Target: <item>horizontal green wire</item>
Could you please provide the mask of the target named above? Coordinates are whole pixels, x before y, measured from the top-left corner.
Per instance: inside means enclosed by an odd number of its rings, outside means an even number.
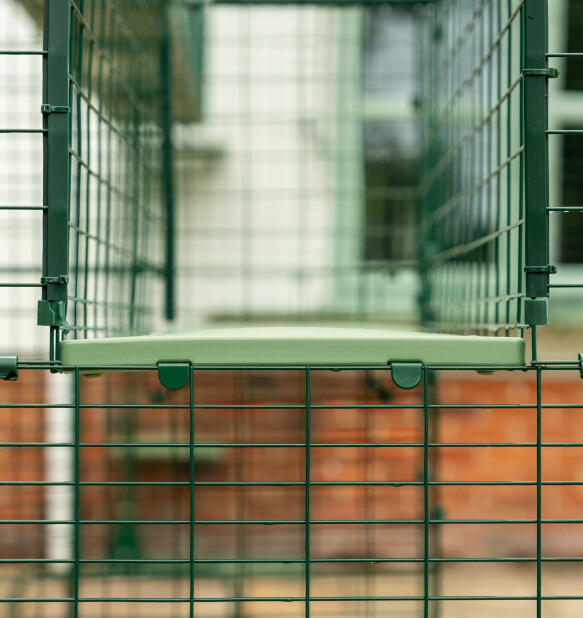
[[[315,372],[324,371],[386,371],[390,369],[390,364],[378,365],[361,365],[357,364],[331,365],[226,365],[191,364],[192,371],[211,372],[236,371],[240,372],[259,371],[304,371],[308,369]],[[495,371],[520,371],[524,372],[535,371],[540,366],[545,370],[573,370],[579,367],[579,361],[568,359],[553,361],[534,361],[529,365],[441,365],[437,364],[425,365],[426,369],[432,371],[486,372]],[[144,371],[154,371],[158,369],[157,365],[67,365],[42,361],[20,361],[18,365],[19,369],[38,370],[57,369],[64,372],[72,372],[78,368],[81,373],[89,371],[127,371],[131,372]]]
[[[192,524],[199,525],[263,525],[267,526],[286,525],[305,525],[305,520],[196,520],[192,522],[187,520],[97,520],[46,520],[0,520],[0,525],[70,525],[78,523],[82,525],[123,525],[127,524],[146,525],[188,525]],[[320,520],[310,519],[308,523],[316,525],[374,525],[378,524],[387,525],[420,525],[425,523],[425,519],[391,519],[337,520]],[[432,524],[507,525],[516,525],[536,524],[539,520],[535,519],[431,519],[427,523]],[[544,524],[583,524],[583,519],[541,519],[540,522]]]
[[[197,481],[193,486],[206,487],[303,487],[307,484],[303,481]],[[191,485],[190,481],[80,481],[79,486],[96,487],[179,487]],[[384,486],[391,487],[424,486],[423,481],[309,481],[310,486],[350,487],[355,486]],[[537,481],[429,481],[429,485],[437,486],[537,486]],[[21,486],[25,487],[46,486],[76,487],[75,481],[0,481],[0,486]],[[542,481],[541,486],[583,486],[583,481]]]
[[[307,443],[229,443],[225,442],[207,443],[169,442],[91,442],[87,443],[78,443],[80,448],[137,448],[141,447],[156,448],[187,448],[191,446],[198,448],[305,448]],[[369,442],[349,443],[332,442],[328,443],[316,443],[312,442],[309,447],[314,448],[423,448],[425,443],[373,443]],[[466,443],[458,442],[454,443],[428,443],[429,448],[532,448],[537,447],[537,442],[511,443],[505,443],[487,442],[483,443],[465,442]],[[32,442],[1,442],[0,447],[35,447],[39,448],[50,447],[73,447],[78,446],[73,442],[54,443]],[[540,444],[544,448],[561,448],[565,447],[582,448],[583,443],[567,442],[544,443]]]
[[[368,558],[310,558],[310,563],[323,564],[410,564],[423,563],[425,558],[387,558],[372,557]],[[253,565],[270,564],[305,564],[305,558],[279,558],[275,559],[259,558],[218,558],[200,559],[196,558],[193,562],[197,564],[249,564]],[[536,557],[444,557],[437,558],[430,557],[428,562],[437,563],[532,563],[538,562]],[[155,558],[151,559],[135,558],[97,558],[93,559],[79,559],[80,564],[169,564],[190,564],[190,559],[173,559]],[[24,559],[0,559],[0,564],[75,564],[75,559],[44,559],[26,558]],[[583,562],[583,557],[542,557],[540,562],[559,563]]]
[[[564,53],[547,53],[546,56],[548,58],[554,58],[552,57],[561,58],[581,58],[583,57],[583,53],[579,52],[566,52]]]
[[[561,207],[548,207],[545,209],[549,212],[583,212],[583,206],[565,206]]]
[[[9,211],[46,211],[48,206],[14,206],[8,205],[6,206],[0,206],[0,211],[4,210]]]
[[[538,597],[544,601],[556,601],[563,600],[568,601],[583,600],[583,595],[544,595],[540,597],[527,595],[523,596],[437,596],[431,595],[426,598],[431,601],[535,601]],[[310,596],[310,602],[381,602],[422,601],[427,597],[421,596]],[[83,603],[190,603],[190,598],[174,597],[161,598],[157,597],[79,597],[78,602]],[[208,598],[195,596],[194,603],[254,602],[305,602],[305,597],[230,597],[226,596]],[[0,598],[0,603],[19,603],[74,602],[74,598]]]
[[[0,50],[0,55],[6,55],[10,56],[14,55],[18,56],[23,55],[35,55],[44,56],[48,53],[46,51],[38,50]]]
[[[423,404],[355,404],[351,405],[337,404],[313,404],[312,409],[336,411],[341,410],[423,410]],[[256,404],[195,404],[192,408],[202,410],[223,410],[227,411],[240,410],[304,410],[305,406],[298,404],[276,404],[270,405]],[[428,404],[429,409],[467,410],[529,410],[538,408],[536,404],[493,404],[489,403],[477,404],[452,404],[440,403],[438,404]],[[183,409],[189,409],[189,405],[177,404],[129,404],[123,403],[105,404],[89,403],[79,405],[79,409],[105,409],[120,410],[143,409],[147,410],[154,409],[166,410]],[[75,408],[75,404],[57,403],[52,404],[46,403],[2,403],[0,407],[13,409],[26,408],[34,409],[57,408]],[[542,409],[559,411],[563,409],[583,409],[583,404],[559,403],[541,404]]]
[[[44,129],[25,129],[7,128],[5,129],[0,129],[0,134],[45,134],[48,132]]]
[[[536,404],[440,404],[428,404],[429,409],[445,409],[453,411],[474,410],[494,411],[499,410],[529,410],[538,409]],[[387,404],[321,405],[313,404],[312,409],[335,411],[342,410],[423,410],[423,404]],[[222,404],[208,405],[201,404],[192,406],[194,409],[203,410],[231,411],[238,410],[262,410],[266,411],[281,410],[304,410],[305,406],[297,404],[254,405]],[[124,403],[112,404],[90,404],[79,404],[79,409],[144,410],[156,409],[163,410],[189,410],[189,405],[173,404],[128,404]],[[0,405],[0,409],[75,409],[75,404],[58,404],[4,403]],[[566,409],[583,410],[583,404],[542,404],[541,409],[560,411]],[[52,444],[40,443],[29,443],[49,446]],[[14,445],[25,444],[19,442]],[[1,446],[8,443],[0,443]]]

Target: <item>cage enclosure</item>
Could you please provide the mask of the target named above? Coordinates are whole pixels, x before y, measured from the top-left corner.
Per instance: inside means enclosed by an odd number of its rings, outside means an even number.
[[[0,116],[0,233],[2,237],[0,344],[0,428],[0,616],[229,616],[236,617],[323,616],[579,616],[583,599],[578,585],[583,552],[580,467],[581,361],[577,328],[563,334],[546,326],[554,312],[578,324],[576,222],[581,191],[566,161],[577,153],[576,61],[581,57],[572,33],[581,14],[565,0],[548,7],[544,0],[288,1],[0,0],[0,71],[5,75]]]

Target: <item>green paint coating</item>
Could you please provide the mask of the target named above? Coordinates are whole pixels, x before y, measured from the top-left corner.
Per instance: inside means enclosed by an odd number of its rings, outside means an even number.
[[[69,236],[68,224],[70,177],[70,164],[69,145],[70,131],[69,56],[69,0],[52,0],[44,5],[44,48],[47,52],[43,57],[43,199],[46,209],[43,215],[43,240],[42,271],[43,279],[48,282],[43,285],[42,300],[51,303],[64,303],[58,310],[41,302],[38,307],[38,324],[58,327],[65,317],[62,313],[66,310]],[[55,359],[56,347],[51,345],[51,360]],[[51,317],[51,309],[60,315]],[[47,110],[60,112],[46,114]]]
[[[548,138],[546,134],[548,127],[548,75],[542,78],[537,72],[548,70],[546,54],[548,50],[548,17],[547,0],[526,0],[524,6],[525,16],[523,23],[524,64],[523,68],[524,84],[523,118],[524,130],[525,162],[524,182],[525,190],[525,245],[526,295],[531,298],[548,297],[549,272],[530,271],[529,267],[549,264],[549,240],[548,227],[549,185]]]

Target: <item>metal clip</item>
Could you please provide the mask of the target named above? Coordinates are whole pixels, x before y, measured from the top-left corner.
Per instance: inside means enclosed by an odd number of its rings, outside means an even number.
[[[191,364],[187,361],[183,362],[158,362],[158,377],[161,385],[170,390],[177,390],[182,388],[188,384],[190,377]]]
[[[62,113],[70,113],[72,109],[68,106],[55,106],[48,104],[42,104],[41,107],[41,114]]]
[[[54,284],[55,285],[67,285],[69,281],[68,275],[60,275],[58,276],[51,276],[41,277],[41,284],[44,285]]]
[[[548,78],[559,78],[559,70],[555,68],[544,68],[542,69],[523,69],[522,74],[524,76],[540,76]]]
[[[524,270],[526,274],[527,273],[550,274],[557,274],[557,267],[553,265],[546,265],[544,266],[525,266]]]
[[[391,362],[391,372],[393,381],[397,387],[407,390],[415,388],[421,381],[423,377],[423,364],[419,362]]]
[[[0,356],[0,380],[13,381],[18,378],[18,358],[15,354],[14,356]]]
[[[37,325],[44,326],[49,326],[62,327],[66,330],[69,326],[66,321],[66,317],[67,305],[66,301],[59,301],[39,300],[37,310]]]

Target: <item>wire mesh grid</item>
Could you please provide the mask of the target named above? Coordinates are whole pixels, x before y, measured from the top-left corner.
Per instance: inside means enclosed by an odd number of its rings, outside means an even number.
[[[46,3],[3,0],[0,8],[4,17],[0,70],[6,83],[0,133],[2,148],[3,195],[1,212],[3,220],[2,313],[14,328],[7,328],[3,345],[38,358],[44,346],[36,324],[51,326],[51,346],[55,343],[57,328],[72,332],[72,337],[143,332],[152,329],[152,317],[163,296],[161,284],[164,268],[165,212],[166,206],[162,165],[164,136],[162,107],[168,94],[162,79],[161,55],[165,41],[164,3],[149,3],[147,12],[141,4],[119,6],[111,1]]]
[[[581,124],[583,119],[573,112],[572,103],[578,96],[580,85],[578,78],[583,57],[583,45],[576,31],[581,20],[580,9],[575,3],[569,3],[561,7],[567,22],[566,32],[561,35],[547,56],[560,75],[551,84],[549,90],[549,140],[551,152],[550,181],[550,194],[547,209],[549,220],[551,256],[552,261],[559,264],[557,272],[549,286],[551,310],[561,318],[561,306],[573,306],[579,303],[582,284],[578,265],[581,259],[579,252],[580,245],[579,238],[581,205],[580,184],[575,171],[580,164],[582,137]]]
[[[1,384],[0,503],[0,616],[451,616],[578,616],[581,612],[581,484],[579,469],[580,364],[562,362],[501,369],[494,376],[476,375],[472,368],[424,367],[421,387],[407,393],[392,386],[388,367],[191,367],[188,388],[173,395],[161,390],[153,368],[121,367],[126,373],[85,378],[101,369],[70,367],[70,377],[48,372],[55,366],[21,362],[18,382]],[[411,107],[386,90],[386,82],[408,91],[415,70],[409,62],[396,70],[398,33],[412,32],[416,15],[424,19],[419,41],[427,43],[435,62],[423,64],[426,90],[436,95],[433,109],[423,97],[426,156],[421,183],[426,323],[469,331],[508,333],[525,325],[522,299],[530,296],[521,266],[546,264],[526,257],[526,199],[522,106],[526,87],[522,51],[524,1],[442,2],[437,8],[415,7],[413,12],[387,8],[190,7],[189,27],[199,43],[200,119],[176,130],[181,198],[178,264],[182,309],[196,317],[386,317],[395,305],[412,316],[415,285],[415,252],[402,235],[415,236],[411,143],[417,133]],[[69,317],[76,337],[145,329],[146,309],[155,300],[144,280],[161,271],[162,210],[156,199],[163,137],[158,126],[143,121],[142,104],[158,109],[165,101],[152,102],[160,41],[144,5],[65,1],[71,62],[66,81],[72,119],[67,155],[71,160]],[[135,38],[147,40],[146,78],[137,69]],[[27,194],[19,195],[19,204],[43,204]]]
[[[387,367],[192,368],[189,386],[171,396],[159,387],[151,370],[86,379],[78,366],[69,378],[47,373],[38,366],[23,369],[20,382],[2,385],[2,422],[18,417],[18,430],[3,444],[2,511],[2,599],[5,615],[155,616],[296,616],[489,615],[495,610],[506,616],[577,616],[583,599],[578,582],[582,548],[579,534],[581,485],[576,466],[582,445],[575,437],[582,405],[570,403],[581,390],[578,366],[559,364],[533,367],[517,373],[498,368],[495,376],[478,375],[468,369],[425,367],[422,384],[412,392],[394,388]],[[72,382],[75,397],[47,404],[42,386],[52,380]],[[45,433],[57,417],[61,435]]]
[[[153,300],[160,294],[152,282],[163,268],[163,237],[160,233],[165,224],[162,190],[162,92],[160,59],[163,7],[161,2],[149,3],[147,9],[139,3],[122,5],[104,0],[100,2],[70,2],[70,62],[69,79],[71,110],[71,202],[69,219],[71,275],[68,316],[70,323],[67,328],[84,337],[100,334],[116,335],[147,331],[151,326]]]
[[[522,0],[465,2],[452,1],[441,4],[425,25],[422,41],[424,46],[423,111],[425,122],[425,162],[421,183],[423,254],[426,281],[424,314],[430,325],[451,330],[484,333],[514,332],[524,326],[522,303],[525,294],[524,273],[524,239],[525,229],[524,186],[523,67],[523,24],[525,4]]]

